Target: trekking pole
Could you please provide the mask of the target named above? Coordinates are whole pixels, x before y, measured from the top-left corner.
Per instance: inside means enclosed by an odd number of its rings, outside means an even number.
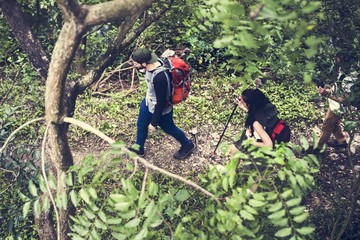
[[[238,105],[236,102],[234,105],[234,107],[231,114],[230,115],[223,131],[217,144],[213,153],[215,156],[216,152],[216,151],[224,135],[230,121]]]

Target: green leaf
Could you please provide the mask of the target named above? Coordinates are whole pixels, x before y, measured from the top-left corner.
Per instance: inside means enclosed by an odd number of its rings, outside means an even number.
[[[73,227],[74,231],[81,235],[82,236],[84,236],[88,234],[89,230],[88,228],[84,228],[83,226],[73,225]]]
[[[35,197],[38,196],[37,189],[32,180],[30,180],[29,183],[29,190],[31,195]]]
[[[134,228],[138,226],[141,220],[139,219],[141,218],[136,218],[132,220],[127,223],[126,223],[124,227],[129,228]]]
[[[82,188],[79,192],[81,198],[88,204],[90,204],[90,198],[88,192],[84,189]]]
[[[115,209],[121,211],[127,211],[128,209],[132,204],[131,202],[119,202],[115,204]]]
[[[316,133],[315,132],[314,130],[312,133],[313,145],[313,149],[316,149],[318,146],[318,137]]]
[[[135,217],[136,213],[136,211],[134,210],[129,211],[124,213],[121,213],[120,216],[125,219],[130,219],[134,217]]]
[[[222,180],[222,186],[225,192],[229,191],[228,190],[228,185],[229,187],[228,182],[228,178],[226,177],[225,176]]]
[[[293,192],[293,190],[291,189],[289,189],[287,190],[281,194],[281,197],[285,199],[286,199],[291,196],[292,196]]]
[[[111,232],[112,237],[113,237],[118,240],[123,240],[127,239],[127,236],[121,233]]]
[[[77,195],[77,194],[73,189],[70,193],[70,198],[74,206],[77,207],[79,202]]]
[[[45,213],[49,213],[48,212],[50,208],[50,201],[48,197],[46,195],[43,200],[43,206],[42,208]]]
[[[91,232],[91,237],[92,235],[93,239],[97,240],[101,240],[101,236],[99,234],[94,227]]]
[[[249,201],[249,205],[251,205],[253,207],[261,207],[265,205],[266,204],[262,201],[257,200],[253,199],[250,199]]]
[[[30,198],[25,195],[21,192],[19,191],[18,193],[21,200],[25,202],[28,201],[30,201]]]
[[[30,200],[29,202],[26,202],[23,207],[23,218],[26,218],[28,213],[29,213],[30,208],[31,204]]]
[[[254,216],[250,213],[244,210],[242,210],[240,211],[240,215],[243,219],[250,220],[255,220]]]
[[[107,227],[103,222],[98,219],[96,219],[94,223],[95,226],[99,229],[101,229],[106,230],[107,228]]]
[[[294,221],[298,223],[302,223],[303,222],[308,218],[309,214],[306,212],[302,214],[293,218]]]
[[[80,223],[79,219],[76,218],[72,216],[69,216],[71,220],[75,223],[80,224]]]
[[[296,229],[297,232],[303,235],[308,235],[314,232],[315,228],[311,227],[303,227],[299,229]]]
[[[256,200],[263,201],[265,201],[266,200],[263,195],[262,193],[256,193],[251,196]]]
[[[107,218],[104,212],[103,211],[99,211],[98,215],[102,221],[106,223],[107,222]]]
[[[39,217],[41,213],[41,211],[40,202],[38,198],[34,203],[34,212],[36,217]]]
[[[82,216],[78,216],[78,220],[77,223],[82,225],[83,227],[87,228],[91,225],[93,224],[91,223],[90,222],[86,217]]]
[[[304,177],[300,175],[296,174],[298,175],[295,176],[297,181],[299,185],[300,186],[305,189],[307,185],[304,180]]]
[[[278,171],[278,176],[280,180],[284,181],[285,177],[285,173],[281,170]]]
[[[66,193],[63,193],[61,197],[61,201],[63,209],[66,210],[67,208],[68,198]]]
[[[303,13],[308,14],[313,12],[318,9],[321,5],[321,2],[319,1],[310,1],[302,10]]]
[[[244,205],[244,209],[250,213],[254,215],[258,215],[258,212],[253,208],[247,205]]]
[[[286,237],[290,235],[291,233],[291,228],[285,228],[283,229],[282,229],[276,232],[275,235],[277,237]]]
[[[68,173],[67,178],[66,184],[69,186],[73,186],[73,178],[72,173]]]
[[[182,220],[183,223],[189,222],[192,218],[192,217],[188,215],[188,216],[183,217]]]
[[[154,222],[150,224],[150,227],[155,228],[159,226],[161,226],[159,225],[163,222],[162,221],[159,217],[157,220],[153,221]]]
[[[117,203],[120,202],[126,202],[128,200],[127,197],[121,194],[111,194],[110,197],[113,201]]]
[[[91,197],[96,200],[98,197],[96,190],[92,187],[91,186],[88,190]]]
[[[119,218],[110,218],[112,219],[107,219],[106,223],[110,225],[116,225],[121,223],[123,219]]]
[[[148,186],[149,186],[148,192],[149,196],[156,196],[158,192],[158,188],[159,189],[157,184],[154,182],[152,180]]]
[[[185,201],[190,198],[190,195],[188,191],[184,189],[180,189],[182,190],[179,190],[175,196],[175,199],[181,202]]]
[[[147,228],[143,228],[135,237],[134,240],[141,240],[145,238],[146,238],[147,234],[148,234],[148,230]]]
[[[39,175],[39,184],[40,190],[44,193],[48,192],[47,191],[46,183],[42,175]]]
[[[236,178],[235,175],[230,175],[229,178],[229,185],[232,189],[234,186]]]
[[[98,171],[93,178],[92,181],[93,184],[101,183],[101,181],[99,181],[100,177],[103,176],[104,172],[103,174],[103,171]]]
[[[268,211],[271,212],[275,212],[281,209],[282,207],[282,203],[279,201],[274,204],[270,205],[270,207]]]
[[[144,216],[147,217],[148,217],[155,213],[156,211],[156,209],[154,201],[153,200],[149,203],[144,212]]]
[[[288,218],[283,218],[277,219],[276,217],[275,219],[271,219],[271,221],[274,225],[279,226],[288,226]]]
[[[348,132],[350,132],[354,130],[355,128],[356,130],[357,122],[355,121],[345,121],[344,126],[344,130]]]
[[[306,208],[304,206],[301,206],[294,208],[289,211],[291,215],[298,215],[302,213],[304,213],[304,212]]]
[[[95,218],[95,214],[89,209],[84,209],[84,212],[88,219],[94,219]]]
[[[302,135],[300,137],[300,141],[301,145],[304,149],[305,151],[308,150],[309,146],[309,143],[306,138]]]
[[[60,179],[60,183],[62,187],[65,187],[66,185],[66,176],[65,172],[62,172],[59,179]]]
[[[55,189],[57,188],[56,184],[56,180],[53,174],[51,172],[48,177],[48,182],[51,189]]]
[[[301,200],[301,198],[293,198],[295,199],[288,200],[286,203],[286,204],[288,207],[292,207],[300,204]]]
[[[284,215],[285,217],[285,210],[283,210],[285,209],[281,210],[272,214],[267,217],[270,219],[278,219],[283,217]]]

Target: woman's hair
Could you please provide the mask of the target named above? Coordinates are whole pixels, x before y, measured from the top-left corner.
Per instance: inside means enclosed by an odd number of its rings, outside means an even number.
[[[252,132],[254,131],[253,127],[253,123],[256,121],[255,117],[255,113],[261,109],[265,108],[265,106],[269,103],[270,103],[269,99],[265,96],[263,92],[258,89],[247,89],[242,92],[242,97],[245,102],[248,106],[248,116],[245,122],[245,126],[250,128]]]

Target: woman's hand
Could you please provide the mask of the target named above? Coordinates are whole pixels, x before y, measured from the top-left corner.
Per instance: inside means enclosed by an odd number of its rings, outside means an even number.
[[[247,105],[243,100],[241,96],[236,99],[237,103],[240,108],[241,109],[246,112],[248,112],[248,108]]]

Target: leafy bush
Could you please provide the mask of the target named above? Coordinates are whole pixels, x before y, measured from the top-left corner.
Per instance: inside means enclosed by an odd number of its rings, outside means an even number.
[[[32,209],[37,217],[43,211],[50,211],[50,201],[47,191],[47,185],[55,191],[57,184],[69,187],[69,194],[54,195],[57,209],[68,209],[70,202],[76,207],[76,214],[71,217],[71,237],[75,239],[102,239],[106,238],[121,239],[130,238],[134,239],[153,238],[170,239],[197,238],[201,239],[224,238],[238,239],[246,237],[250,239],[282,237],[291,237],[299,240],[315,231],[307,221],[309,215],[301,204],[304,195],[314,184],[313,174],[318,171],[319,163],[313,155],[303,157],[284,145],[279,145],[274,152],[267,148],[257,148],[249,145],[248,141],[243,145],[248,151],[236,154],[227,164],[214,166],[200,178],[202,186],[215,195],[216,200],[204,195],[197,190],[190,188],[183,182],[166,177],[159,173],[149,173],[148,169],[141,171],[123,152],[124,143],[115,144],[114,149],[100,158],[87,157],[80,166],[72,166],[69,172],[60,176],[58,184],[52,174],[47,183],[40,174],[37,183],[30,181],[29,187],[30,197],[22,196],[27,201],[23,207],[25,216]],[[40,199],[41,191],[46,196]]]

